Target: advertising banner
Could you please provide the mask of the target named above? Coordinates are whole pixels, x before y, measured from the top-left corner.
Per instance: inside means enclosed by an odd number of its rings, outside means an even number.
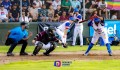
[[[107,31],[109,37],[113,37],[116,36],[120,38],[120,21],[115,20],[117,21],[110,20],[106,20],[105,23],[105,28]],[[90,36],[93,36],[93,33],[94,31],[92,27],[90,27]]]

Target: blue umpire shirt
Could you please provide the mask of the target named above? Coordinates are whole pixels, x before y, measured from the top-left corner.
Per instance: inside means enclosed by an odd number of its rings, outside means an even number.
[[[18,43],[18,41],[22,40],[23,38],[27,38],[28,34],[27,30],[21,30],[23,29],[19,26],[20,27],[17,27],[13,29],[10,30],[10,35],[7,37],[10,38],[14,39],[14,41]]]

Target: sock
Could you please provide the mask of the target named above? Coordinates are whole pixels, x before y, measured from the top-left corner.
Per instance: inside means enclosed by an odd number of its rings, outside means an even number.
[[[107,43],[106,46],[109,54],[113,53],[111,52],[111,48],[109,47],[111,47],[109,43]]]
[[[89,52],[93,46],[95,44],[91,43],[90,43],[86,52],[85,53],[85,54],[89,53]]]

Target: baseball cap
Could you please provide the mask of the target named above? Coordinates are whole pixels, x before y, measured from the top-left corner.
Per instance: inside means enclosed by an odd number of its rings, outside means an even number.
[[[11,6],[17,6],[17,3],[15,3]]]
[[[100,22],[100,19],[98,18],[94,18],[94,22]]]
[[[74,21],[75,20],[74,17],[69,17],[69,21],[70,20]]]
[[[79,10],[80,9],[76,8],[75,7],[74,12],[79,12]]]
[[[24,22],[20,22],[22,23],[19,25],[23,26],[21,25],[26,25],[28,23]]]

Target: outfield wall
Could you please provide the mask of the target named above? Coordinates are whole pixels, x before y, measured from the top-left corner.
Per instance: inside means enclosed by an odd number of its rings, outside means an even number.
[[[18,23],[14,22],[12,23],[0,23],[0,45],[4,45],[5,41],[5,37],[7,33],[7,31],[15,27],[21,25]],[[27,30],[33,32],[33,36],[28,40],[29,45],[33,45],[32,44],[31,42],[34,37],[38,31],[38,22],[32,22],[31,24],[30,22],[30,28]],[[84,23],[83,35],[85,39],[85,37],[89,37],[89,26],[88,28],[87,23]],[[59,23],[50,23],[52,25],[57,24]],[[45,24],[49,22],[44,22]],[[41,22],[39,22],[39,23],[43,23]],[[70,40],[69,40],[70,42],[72,41]]]

